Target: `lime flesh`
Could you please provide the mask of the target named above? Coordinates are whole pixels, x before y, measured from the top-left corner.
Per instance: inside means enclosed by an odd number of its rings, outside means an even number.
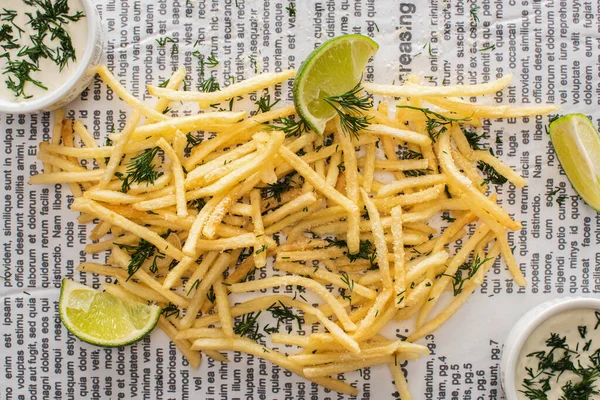
[[[549,128],[550,137],[562,166],[573,187],[594,210],[600,211],[600,135],[589,119],[584,114],[568,114],[553,121]]]
[[[293,89],[294,101],[295,106],[300,116],[314,132],[322,136],[326,123],[336,115],[335,110],[322,99],[326,97],[341,95],[353,88],[360,82],[364,70],[369,58],[373,56],[378,49],[378,44],[371,39],[365,36],[355,34],[338,37],[328,40],[313,51],[302,64],[296,76]]]
[[[157,305],[148,305],[116,297],[108,293],[95,290],[67,279],[63,279],[59,304],[59,308],[61,320],[68,330],[80,339],[91,344],[109,347],[116,347],[130,344],[140,339],[152,330],[158,321],[161,310]]]

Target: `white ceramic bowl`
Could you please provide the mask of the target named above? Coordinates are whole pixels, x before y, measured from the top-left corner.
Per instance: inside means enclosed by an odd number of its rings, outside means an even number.
[[[83,56],[80,60],[74,73],[64,84],[57,89],[38,99],[20,102],[12,102],[0,99],[0,112],[7,113],[29,113],[37,111],[50,111],[62,107],[76,99],[81,93],[90,83],[95,74],[95,68],[101,63],[103,50],[103,38],[101,20],[96,10],[93,0],[81,0],[87,20],[87,44]]]
[[[514,326],[507,337],[503,350],[500,369],[502,386],[507,400],[518,400],[517,394],[517,390],[515,379],[516,365],[522,348],[529,337],[540,324],[552,316],[559,314],[568,310],[585,308],[600,309],[600,299],[596,298],[578,297],[563,297],[545,302],[533,308],[520,318]]]

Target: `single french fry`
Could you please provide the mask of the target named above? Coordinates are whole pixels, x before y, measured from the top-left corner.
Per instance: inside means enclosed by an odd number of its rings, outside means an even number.
[[[295,75],[295,70],[286,70],[279,73],[264,73],[251,78],[228,86],[220,91],[210,92],[178,91],[170,89],[162,88],[151,85],[147,85],[148,90],[151,95],[174,101],[189,101],[200,102],[203,106],[216,103],[262,89],[287,80]]]
[[[412,397],[410,393],[406,379],[403,372],[402,368],[398,362],[397,357],[394,357],[394,361],[387,364],[391,372],[399,395],[401,400],[412,400]]]
[[[468,97],[494,93],[503,89],[509,85],[512,79],[512,74],[509,74],[497,80],[489,83],[470,85],[442,86],[431,86],[409,85],[398,86],[390,85],[383,85],[364,82],[363,86],[366,91],[370,93],[384,96],[397,97],[440,97],[450,97],[455,96],[459,97],[463,96]]]
[[[375,205],[364,190],[365,189],[361,189],[362,198],[368,212],[371,228],[373,234],[377,256],[377,261],[381,275],[382,281],[385,288],[392,288],[392,282],[388,257],[388,250],[383,227],[379,213]]]
[[[446,182],[446,177],[442,174],[435,174],[433,175],[429,175],[407,178],[384,185],[380,188],[377,194],[377,198],[387,197],[404,191],[408,188],[413,188],[423,186],[436,185],[441,184]]]
[[[266,245],[264,239],[264,225],[261,210],[261,194],[259,190],[252,190],[250,193],[250,199],[252,210],[252,222],[254,226],[254,233],[256,240],[257,246],[254,250],[254,262],[256,268],[262,268],[266,263]]]
[[[226,336],[231,338],[234,334],[232,322],[232,317],[230,312],[230,308],[228,299],[227,292],[223,283],[223,279],[221,274],[214,283],[213,287],[215,295],[217,310],[220,320],[222,329],[225,335]]]
[[[175,151],[167,142],[163,137],[157,141],[157,145],[165,152],[166,156],[170,158],[172,171],[175,183],[175,193],[176,199],[177,215],[181,216],[185,216],[188,214],[187,205],[185,194],[183,170],[178,156]]]
[[[394,303],[396,308],[402,308],[405,306],[406,290],[406,274],[405,257],[403,233],[402,210],[400,206],[398,206],[391,209],[391,230],[393,238],[394,266],[394,292],[397,299]]]
[[[171,118],[153,109],[134,97],[128,90],[123,87],[106,66],[102,65],[96,69],[96,72],[109,87],[122,99],[128,104],[134,108],[139,108],[143,115],[148,118],[155,121],[163,121]]]

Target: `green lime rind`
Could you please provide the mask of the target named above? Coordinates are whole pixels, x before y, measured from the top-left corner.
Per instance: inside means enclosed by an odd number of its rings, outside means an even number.
[[[600,135],[590,120],[584,114],[569,114],[552,121],[549,127],[549,134],[559,160],[572,185],[586,203],[596,211],[600,211]]]
[[[300,116],[313,131],[320,135],[323,134],[327,122],[336,115],[335,110],[322,99],[326,97],[340,95],[355,87],[360,81],[368,61],[377,51],[379,47],[375,41],[363,35],[353,34],[334,38],[327,41],[312,51],[301,65],[296,75],[293,90],[294,104]]]
[[[59,314],[64,325],[71,333],[83,341],[94,345],[106,347],[118,347],[131,344],[139,340],[154,329],[160,316],[161,308],[156,305],[148,305],[125,299],[121,299],[108,293],[95,290],[67,279],[63,279],[59,303]]]

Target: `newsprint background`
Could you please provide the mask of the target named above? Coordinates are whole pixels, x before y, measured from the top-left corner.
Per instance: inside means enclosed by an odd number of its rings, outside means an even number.
[[[265,72],[297,67],[312,48],[333,36],[357,32],[373,38],[382,46],[363,78],[382,83],[399,82],[406,73],[417,73],[429,85],[483,83],[513,72],[513,86],[485,100],[495,104],[560,103],[562,113],[579,112],[591,116],[595,125],[600,124],[600,3],[591,1],[523,0],[376,1],[372,0],[302,1],[295,3],[296,17],[290,16],[288,2],[232,0],[227,1],[173,0],[106,0],[96,2],[106,34],[105,61],[116,77],[138,97],[146,97],[145,84],[162,82],[180,65],[186,66],[191,87],[198,83],[199,62],[191,52],[214,53],[221,61],[214,73],[222,84],[253,76],[256,68]],[[325,399],[344,398],[251,356],[230,353],[231,364],[219,364],[205,357],[199,370],[192,370],[160,330],[131,347],[111,349],[93,347],[73,338],[61,324],[57,311],[60,279],[65,276],[98,288],[105,278],[73,271],[79,262],[93,259],[82,252],[93,225],[79,225],[68,207],[73,198],[65,185],[29,187],[27,179],[42,170],[36,156],[38,141],[49,140],[53,113],[0,115],[2,197],[0,299],[3,314],[0,323],[0,399],[77,399],[81,398],[124,399]],[[420,341],[431,348],[431,355],[406,366],[411,391],[416,399],[500,399],[499,362],[503,342],[512,324],[529,308],[553,297],[576,295],[596,296],[600,291],[600,217],[579,199],[562,171],[546,133],[547,117],[489,122],[484,125],[493,151],[530,181],[522,191],[509,184],[498,188],[500,201],[524,226],[509,237],[516,257],[530,284],[525,288],[516,288],[503,264],[497,262],[478,291],[444,327]],[[98,78],[66,112],[73,117],[83,119],[100,143],[111,127],[122,128],[129,109]],[[361,390],[358,398],[393,399],[395,390],[386,368],[373,368],[345,376]],[[287,102],[292,98],[287,83],[273,93]],[[388,328],[389,337],[404,335],[406,324]],[[157,45],[156,38],[170,36],[179,47]]]

